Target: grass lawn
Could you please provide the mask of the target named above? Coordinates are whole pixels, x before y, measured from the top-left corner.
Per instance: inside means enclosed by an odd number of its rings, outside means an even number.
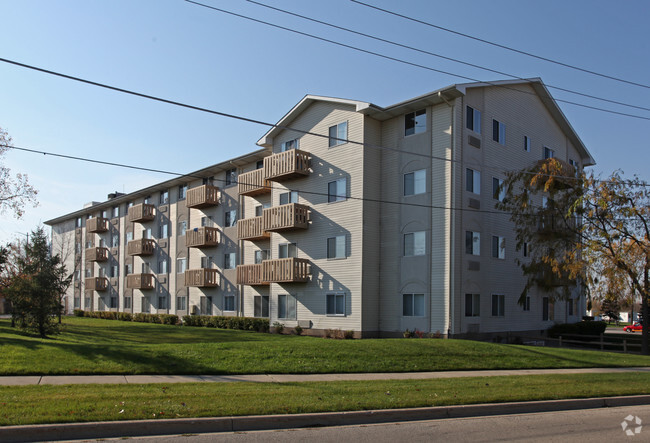
[[[252,332],[149,324],[70,317],[65,319],[63,333],[51,339],[40,339],[11,328],[9,320],[0,320],[0,375],[105,374],[214,374],[394,372],[491,369],[650,366],[650,356],[497,344],[460,340],[415,339],[333,340],[313,337],[276,335]]]
[[[494,377],[479,377],[452,379],[310,383],[213,383],[130,385],[81,385],[0,387],[0,425],[10,425],[91,421],[206,417],[362,410],[539,400],[644,394],[650,394],[650,373],[627,373],[623,374],[589,374]]]

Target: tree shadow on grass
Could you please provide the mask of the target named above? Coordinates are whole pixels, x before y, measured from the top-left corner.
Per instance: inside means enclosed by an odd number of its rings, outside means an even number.
[[[595,354],[593,359],[582,359],[575,356],[563,355],[558,355],[552,352],[545,352],[541,349],[537,349],[529,347],[519,346],[516,348],[521,351],[539,356],[543,356],[545,361],[549,361],[545,359],[554,359],[568,364],[560,367],[558,369],[567,368],[577,368],[600,367],[614,367],[627,366],[623,364],[617,364],[611,360],[607,361]],[[558,367],[551,362],[551,365],[545,365],[533,366],[528,369],[558,368]],[[603,351],[585,350],[577,350],[576,352],[601,352]],[[548,348],[552,350],[556,348]],[[649,358],[648,364],[650,364],[650,360]]]

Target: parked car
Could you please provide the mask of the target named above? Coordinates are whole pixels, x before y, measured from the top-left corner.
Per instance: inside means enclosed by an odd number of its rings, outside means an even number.
[[[624,327],[623,329],[625,332],[629,332],[629,333],[637,331],[642,331],[642,325],[640,322],[636,322],[636,323]]]

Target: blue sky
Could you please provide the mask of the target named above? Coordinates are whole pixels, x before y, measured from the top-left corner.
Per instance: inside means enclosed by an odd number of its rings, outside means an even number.
[[[0,0],[3,31],[0,35],[0,57],[181,102],[274,123],[307,93],[361,100],[385,106],[449,85],[467,80],[386,60],[214,11],[179,0],[59,0]],[[255,142],[267,131],[265,127],[141,99],[0,63],[0,125],[12,135],[16,146],[186,173],[257,149]],[[650,15],[649,1],[549,1],[495,0],[491,1],[363,0],[368,3],[452,29],[574,65],[649,85],[650,59],[647,20]],[[650,107],[650,89],[599,78],[489,46],[366,8],[347,0],[259,0],[263,3],[411,46],[524,77],[541,77],[545,83],[635,105]],[[33,229],[38,223],[78,209],[91,200],[102,201],[113,191],[129,192],[165,180],[167,176],[12,151],[4,159],[13,172],[27,173],[39,192],[40,207],[29,208],[23,220],[15,221],[10,214],[0,215],[0,243]],[[596,170],[606,175],[617,168],[650,181],[648,146],[649,121],[559,104],[598,163]],[[507,78],[381,43],[275,12],[242,0],[201,0],[210,5],[430,67],[488,81]],[[650,112],[591,100],[551,89],[555,97],[650,118]]]

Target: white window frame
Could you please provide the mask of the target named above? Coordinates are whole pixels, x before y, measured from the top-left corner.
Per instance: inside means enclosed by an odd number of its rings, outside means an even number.
[[[405,114],[404,119],[404,135],[405,137],[421,133],[426,132],[427,128],[427,114],[426,108]],[[423,116],[423,119],[419,119],[419,117]],[[408,123],[412,122],[412,126]]]
[[[504,123],[493,118],[493,140],[504,146],[506,145],[506,127]]]
[[[406,294],[402,294],[402,317],[426,317],[426,307],[425,298],[423,293],[410,293]]]
[[[341,317],[346,315],[346,293],[327,293],[326,296],[326,316],[337,316]],[[342,311],[338,309],[340,304],[336,302],[340,299],[342,300]],[[333,304],[330,303],[330,300],[333,300]],[[330,307],[333,307],[333,310],[330,310]]]
[[[505,294],[492,294],[491,301],[491,307],[492,317],[505,317]]]
[[[347,178],[341,178],[334,181],[328,183],[328,203],[334,203],[347,200]],[[334,183],[336,188],[334,193],[332,193],[330,187]]]
[[[522,307],[524,309],[522,310],[526,312],[530,311],[530,304],[531,300],[530,296],[526,296],[524,303]]]
[[[224,254],[224,268],[222,269],[236,269],[237,262],[236,252],[230,252]]]
[[[176,273],[179,274],[184,273],[187,269],[187,259],[186,257],[184,258],[178,258],[176,264]]]
[[[169,203],[169,191],[167,190],[163,190],[165,191],[161,191],[159,199],[159,204],[161,205],[165,205]]]
[[[327,259],[330,260],[343,259],[347,257],[347,239],[346,235],[338,236],[327,238]]]
[[[287,242],[278,244],[278,259],[297,257],[297,243],[292,243]],[[293,253],[295,255],[290,255]],[[284,253],[283,251],[284,248]]]
[[[426,255],[426,231],[414,231],[416,232],[406,233],[403,236],[404,245],[403,246],[403,254],[405,257],[418,256],[422,256]]]
[[[403,174],[403,195],[406,196],[417,195],[426,193],[426,169],[421,169],[410,172]],[[411,193],[407,188],[407,182],[412,176],[412,184],[413,188]]]
[[[505,260],[506,256],[506,241],[505,237],[500,236],[496,236],[492,235],[492,257],[502,260]]]
[[[180,221],[178,224],[178,234],[179,236],[183,236],[186,235],[187,227],[187,221],[183,220],[185,221]]]
[[[279,195],[279,203],[280,205],[284,205],[294,203],[298,203],[298,192],[296,191],[286,191],[288,192],[284,192]],[[283,199],[287,200],[283,204]]]
[[[480,256],[480,232],[470,231],[466,230],[465,243],[465,251],[467,255]],[[471,244],[467,244],[470,237],[471,239]],[[467,235],[470,233],[471,237]],[[470,246],[472,247],[467,247]]]
[[[183,311],[187,310],[187,296],[183,295],[176,297],[176,310],[179,311]]]
[[[481,111],[478,110],[470,106],[467,106],[466,115],[466,128],[478,134],[481,134]],[[471,124],[470,126],[470,121],[469,116],[470,112],[472,113]]]
[[[465,183],[466,191],[479,195],[481,194],[481,172],[477,170],[470,168],[466,168],[466,176]]]
[[[524,151],[529,152],[531,151],[531,141],[530,137],[526,136],[524,136]]]
[[[335,147],[347,143],[348,133],[348,123],[349,122],[345,121],[329,127],[328,134],[328,144],[329,148]]]
[[[497,200],[502,202],[505,198],[506,194],[506,190],[503,186],[504,180],[499,178],[493,177],[492,184],[492,196],[494,200]]]
[[[226,293],[225,295],[224,293],[223,305],[224,309],[222,310],[225,312],[232,312],[236,311],[236,301],[235,296],[231,293]],[[227,306],[230,304],[232,306]]]
[[[295,296],[291,294],[278,294],[277,299],[277,318],[280,319],[295,320],[297,317],[297,301]]]
[[[295,149],[299,149],[299,138],[289,140],[281,143],[280,150],[280,152],[285,152],[289,150]]]
[[[226,211],[224,217],[225,217],[224,226],[225,227],[235,227],[237,223],[237,210],[229,210],[231,211]]]
[[[465,293],[465,317],[480,317],[480,294],[472,293]]]
[[[546,146],[544,146],[543,155],[543,159],[546,159],[555,158],[555,150],[550,148]]]

